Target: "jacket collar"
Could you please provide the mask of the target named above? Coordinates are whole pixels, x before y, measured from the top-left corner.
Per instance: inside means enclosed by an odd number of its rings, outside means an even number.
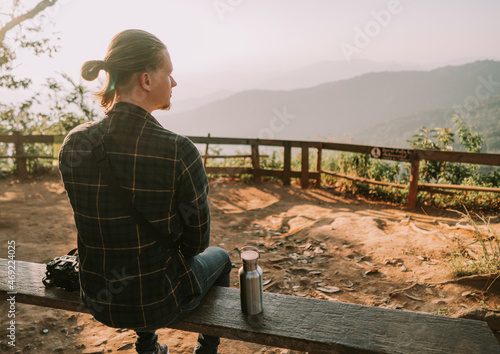
[[[157,125],[161,127],[163,126],[148,112],[141,107],[131,103],[121,101],[116,103],[108,113],[108,115],[115,113],[127,114],[135,117],[148,120]]]

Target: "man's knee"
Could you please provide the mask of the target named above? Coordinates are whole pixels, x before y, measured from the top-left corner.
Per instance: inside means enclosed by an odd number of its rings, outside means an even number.
[[[219,278],[215,283],[215,285],[230,287],[230,273],[232,269],[232,263],[229,255],[227,251],[219,247],[210,247],[211,249],[209,252],[215,257],[217,257],[218,265],[222,268],[219,274]]]
[[[227,251],[219,247],[210,247],[205,250],[210,252],[212,256],[217,257],[218,261],[219,259],[221,263],[227,263],[231,264],[230,256],[229,255]]]

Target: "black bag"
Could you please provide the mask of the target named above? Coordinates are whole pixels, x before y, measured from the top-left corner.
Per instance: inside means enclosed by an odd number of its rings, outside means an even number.
[[[79,266],[77,250],[76,247],[66,255],[61,257],[56,257],[47,264],[46,276],[42,280],[46,287],[59,287],[69,291],[80,290],[79,275]]]

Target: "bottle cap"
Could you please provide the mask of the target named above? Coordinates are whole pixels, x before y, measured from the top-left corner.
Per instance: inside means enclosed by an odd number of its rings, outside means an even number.
[[[260,259],[260,254],[258,249],[252,246],[245,246],[240,249],[240,255],[243,261],[256,261],[259,257]]]

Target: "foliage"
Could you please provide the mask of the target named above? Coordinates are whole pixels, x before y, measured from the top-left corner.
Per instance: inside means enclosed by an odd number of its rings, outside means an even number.
[[[19,104],[4,104],[0,103],[0,129],[4,131],[21,131],[25,135],[42,133],[44,134],[65,135],[72,129],[83,122],[95,120],[99,117],[99,112],[92,98],[92,93],[86,87],[81,84],[77,84],[66,75],[62,73],[62,77],[65,81],[59,82],[53,78],[48,78],[45,86],[46,96],[43,96],[43,105],[46,107],[39,107],[42,103],[41,95],[39,93]]]
[[[58,46],[45,36],[41,35],[42,31],[42,27],[46,26],[48,19],[43,14],[46,9],[56,4],[58,0],[46,0],[38,1],[34,7],[28,9],[24,3],[18,0],[5,0],[2,5],[0,15],[0,87],[4,87],[10,89],[27,88],[31,83],[30,78],[16,78],[12,73],[19,51],[26,50],[30,51],[37,56],[43,54],[51,56],[59,50]]]
[[[500,208],[500,199],[496,193],[478,192],[451,191],[449,192],[437,192],[433,193],[427,192],[422,192],[418,194],[417,205],[423,205],[432,206],[440,208],[447,208],[458,209],[465,207],[476,212],[496,214]]]
[[[413,139],[409,141],[412,147],[418,149],[429,150],[452,151],[452,145],[457,137],[462,147],[468,152],[481,152],[484,142],[483,135],[474,131],[475,128],[466,125],[461,118],[455,115],[453,121],[456,127],[456,131],[446,128],[439,128],[429,129],[425,127],[421,128],[418,134],[413,135]],[[420,165],[420,179],[425,182],[461,185],[496,186],[500,186],[500,179],[496,178],[496,172],[486,177],[480,174],[477,165],[467,164],[462,164],[438,161],[431,161],[423,160]]]
[[[53,78],[47,79],[48,99],[50,103],[49,114],[44,114],[44,121],[46,125],[42,127],[43,131],[47,134],[56,134],[65,135],[76,126],[88,121],[93,121],[99,118],[101,111],[94,100],[94,94],[86,87],[80,83],[75,83],[67,74],[60,74],[65,81],[59,82]]]
[[[62,74],[62,82],[50,77],[45,84],[45,95],[36,94],[32,97],[18,104],[0,104],[0,132],[20,131],[25,135],[35,135],[39,134],[52,135],[65,135],[72,129],[78,125],[99,118],[100,111],[93,99],[93,95],[85,86],[76,83],[66,75]],[[30,155],[53,156],[53,147],[45,144],[25,144],[25,154]],[[45,159],[28,159],[28,172],[32,173],[43,170],[50,169],[53,161]],[[4,175],[13,169],[12,161],[0,159],[0,167]],[[9,148],[6,144],[0,144],[0,155],[7,155]]]
[[[477,132],[473,132],[474,127],[468,127],[461,119],[460,120],[456,114],[453,120],[457,126],[457,133],[459,137],[460,143],[470,152],[481,152],[484,142],[483,135]]]
[[[486,227],[482,229],[466,209],[466,213],[461,213],[466,219],[469,224],[473,227],[474,233],[474,240],[471,244],[464,246],[458,243],[456,247],[451,254],[451,261],[454,275],[461,276],[479,274],[487,274],[498,273],[500,270],[500,241],[499,237],[490,225],[490,221],[481,216],[477,215],[478,220]],[[471,246],[476,246],[474,250]]]
[[[39,92],[20,102],[0,102],[0,133],[8,133],[15,130],[20,131],[25,135],[41,133],[46,134],[65,134],[73,127],[87,120],[95,119],[96,114],[91,105],[87,104],[87,93],[85,88],[72,82],[69,77],[63,74],[64,83],[59,83],[54,79],[48,79],[46,87],[47,97],[42,97]],[[18,0],[7,0],[2,3],[0,15],[0,89],[13,90],[30,88],[32,81],[28,78],[17,78],[13,72],[19,54],[24,51],[30,52],[36,56],[46,55],[50,57],[59,50],[57,43],[59,39],[54,33],[47,35],[47,26],[50,22],[45,10],[56,4],[59,0],[41,0],[22,2]],[[51,148],[44,144],[30,144],[25,146],[25,153],[29,155],[52,155]],[[29,172],[34,172],[52,164],[48,160],[28,159],[28,166]],[[0,158],[0,168],[3,176],[12,169],[14,162]],[[0,142],[0,154],[4,155],[11,154],[13,150],[12,146]],[[45,105],[42,111],[47,113],[40,112],[41,105]],[[68,83],[70,88],[65,87]]]
[[[61,74],[62,80],[51,78],[47,79],[47,83],[41,90],[45,94],[36,93],[20,102],[0,102],[0,133],[8,133],[14,131],[21,131],[24,135],[37,134],[43,134],[64,135],[77,125],[89,120],[94,120],[98,115],[94,105],[90,103],[88,90],[83,86],[74,82],[66,74]],[[30,52],[36,56],[46,55],[50,57],[60,49],[57,44],[59,39],[54,33],[47,35],[47,27],[50,22],[45,10],[57,4],[58,0],[40,0],[24,2],[17,0],[7,0],[2,3],[0,15],[0,88],[11,90],[31,88],[32,81],[28,78],[17,78],[13,73],[19,53],[26,51]],[[42,144],[26,144],[25,153],[29,155],[53,155],[52,147]],[[27,161],[29,172],[35,172],[46,168],[52,165],[50,160],[31,159]],[[13,161],[0,159],[0,168],[3,176],[13,169]],[[0,155],[7,155],[13,153],[13,147],[0,142]]]
[[[413,135],[413,140],[409,141],[414,149],[451,151],[451,145],[454,141],[454,134],[450,129],[442,128],[438,128],[430,129],[426,127],[422,127],[419,134]],[[427,183],[433,181],[437,183],[442,179],[443,174],[446,169],[447,162],[437,161],[422,161],[420,169],[420,178]]]

